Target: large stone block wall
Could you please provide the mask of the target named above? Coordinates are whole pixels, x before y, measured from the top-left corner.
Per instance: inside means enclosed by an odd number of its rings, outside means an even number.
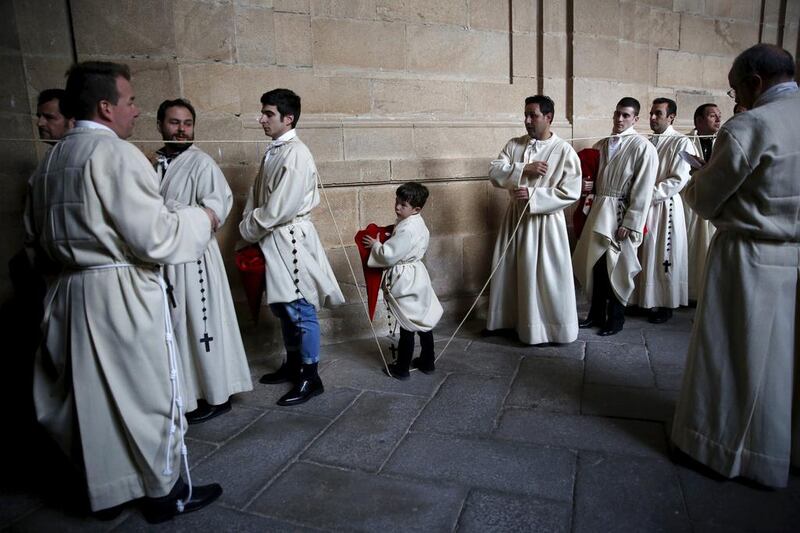
[[[353,232],[370,222],[391,223],[395,186],[410,179],[428,182],[432,195],[424,214],[433,236],[427,259],[436,289],[453,316],[464,310],[487,278],[495,230],[506,200],[486,182],[487,165],[509,137],[524,134],[521,118],[524,97],[541,91],[552,96],[557,103],[555,129],[563,138],[577,137],[576,149],[591,145],[591,137],[608,134],[613,106],[621,96],[636,96],[646,109],[655,96],[675,97],[679,105],[678,128],[689,130],[693,108],[709,100],[720,104],[726,119],[731,112],[726,75],[734,55],[756,42],[773,42],[797,53],[800,0],[364,0],[10,0],[0,3],[0,85],[3,138],[33,139],[36,93],[45,88],[63,85],[63,74],[73,60],[112,60],[130,64],[141,111],[133,140],[148,154],[158,147],[154,112],[163,98],[189,97],[198,109],[197,140],[222,166],[238,201],[219,238],[230,265],[241,208],[267,141],[257,123],[260,94],[273,87],[290,87],[304,98],[299,132],[315,154],[327,195],[314,215],[327,251],[351,305],[325,315],[328,329],[334,334],[362,312],[344,254],[356,261]],[[41,143],[0,141],[3,235],[0,244],[2,264],[22,243],[21,218],[25,181],[43,150]],[[0,273],[0,294],[5,298],[11,290],[4,267]],[[237,298],[241,298],[236,273],[230,271]],[[328,213],[328,200],[337,225]]]

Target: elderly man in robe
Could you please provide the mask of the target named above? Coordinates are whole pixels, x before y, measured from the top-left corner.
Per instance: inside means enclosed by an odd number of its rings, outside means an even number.
[[[526,98],[524,114],[527,134],[510,140],[489,167],[489,178],[494,186],[508,191],[508,205],[495,244],[493,265],[499,265],[491,284],[487,331],[514,329],[524,344],[570,343],[577,338],[578,329],[570,251],[564,209],[579,199],[582,183],[580,161],[574,149],[550,129],[554,114],[554,103],[548,96],[538,95]]]
[[[220,485],[190,487],[180,477],[183,424],[175,358],[171,342],[169,313],[158,264],[191,261],[202,255],[217,224],[213,210],[190,207],[170,212],[159,195],[156,175],[145,156],[128,141],[138,114],[128,66],[104,62],[85,62],[71,67],[66,88],[68,107],[77,119],[76,126],[47,155],[32,177],[25,217],[27,239],[61,267],[61,273],[48,290],[43,328],[44,341],[35,361],[34,394],[38,419],[75,463],[85,471],[91,508],[108,518],[121,511],[121,504],[144,496],[142,510],[150,523],[166,521],[177,514],[200,509],[221,495]]]
[[[633,128],[639,118],[640,104],[635,98],[625,97],[620,100],[614,112],[612,136],[603,139],[594,146],[600,153],[600,163],[595,185],[595,199],[572,258],[575,275],[587,295],[592,295],[588,317],[579,323],[580,328],[599,327],[599,336],[615,335],[623,329],[625,308],[634,290],[634,279],[641,269],[636,250],[642,241],[643,230],[651,202],[658,166],[658,157],[655,147]]]
[[[749,110],[728,120],[719,131],[711,160],[693,175],[686,189],[686,199],[700,217],[713,221],[717,230],[708,252],[703,289],[699,300],[689,348],[682,389],[677,405],[671,437],[680,450],[726,477],[742,476],[771,487],[785,487],[791,466],[800,467],[800,359],[798,294],[800,290],[800,189],[797,182],[800,175],[800,95],[795,79],[795,63],[790,53],[774,45],[759,44],[744,51],[734,61],[728,77],[736,99]]]
[[[320,354],[320,330],[317,312],[321,307],[343,304],[344,299],[311,217],[311,212],[320,202],[317,169],[311,152],[298,136],[295,129],[301,114],[301,98],[289,89],[275,89],[262,94],[260,123],[266,135],[272,139],[262,160],[261,168],[251,189],[239,228],[242,238],[249,243],[256,243],[264,256],[266,264],[266,299],[272,312],[280,321],[287,359],[277,371],[263,375],[259,382],[266,384],[293,383],[292,388],[278,400],[277,405],[290,406],[301,404],[325,391],[318,373]]]
[[[75,120],[66,112],[64,107],[65,91],[62,89],[55,88],[41,91],[38,96],[36,118],[37,116],[37,127],[40,139],[49,144],[54,144],[63,137],[74,126]]]
[[[687,240],[682,198],[679,194],[689,179],[690,165],[679,155],[684,151],[694,155],[695,151],[690,139],[676,131],[672,126],[677,113],[677,104],[669,98],[658,98],[653,101],[650,113],[650,127],[654,134],[651,138],[659,156],[659,167],[647,221],[648,232],[638,250],[642,270],[636,280],[636,301],[640,307],[649,310],[648,321],[656,324],[665,322],[672,317],[672,310],[688,303],[688,285]]]
[[[175,304],[171,311],[184,381],[188,424],[205,422],[231,409],[230,395],[252,390],[251,377],[221,253],[216,239],[211,239],[204,253],[193,262],[164,266],[165,279],[170,283]],[[183,99],[163,101],[157,112],[157,127],[164,141],[168,141],[157,153],[155,166],[160,178],[160,191],[167,204],[180,208],[184,206],[197,206],[211,208],[222,225],[233,207],[233,196],[223,173],[212,158],[193,144],[196,113],[191,103]]]
[[[687,233],[688,253],[688,297],[691,302],[696,302],[698,296],[701,291],[702,277],[708,248],[715,230],[714,226],[709,221],[697,216],[691,208],[684,203],[684,210]],[[689,134],[694,144],[696,154],[706,161],[710,160],[716,136],[721,124],[721,113],[719,107],[712,103],[701,104],[695,111],[694,116],[695,127]],[[685,195],[682,190],[681,195]]]

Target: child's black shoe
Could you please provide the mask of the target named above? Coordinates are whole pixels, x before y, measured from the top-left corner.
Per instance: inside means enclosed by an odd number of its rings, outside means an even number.
[[[405,380],[409,379],[410,375],[408,368],[404,368],[397,363],[392,363],[388,365],[388,374],[384,368],[384,373],[387,373],[389,376],[399,380]]]
[[[413,359],[411,363],[412,367],[417,369],[426,374],[429,374],[435,371],[435,360],[433,356],[428,357],[418,357]]]

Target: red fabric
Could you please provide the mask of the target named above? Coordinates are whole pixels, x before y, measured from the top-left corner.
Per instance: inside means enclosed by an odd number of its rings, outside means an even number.
[[[262,296],[265,291],[266,282],[265,278],[266,268],[266,263],[262,252],[257,244],[252,244],[235,252],[235,264],[240,273],[252,318],[255,322],[258,318],[261,304]]]
[[[598,149],[587,148],[577,152],[581,163],[582,179],[588,181],[594,181],[598,170],[600,153]],[[588,214],[583,213],[587,197],[594,192],[583,192],[583,182],[581,185],[581,195],[579,199],[575,210],[573,214],[573,227],[575,234],[577,240],[580,236]]]
[[[382,243],[386,241],[391,235],[395,225],[381,227],[371,223],[364,229],[357,232],[354,238],[360,255],[365,279],[368,299],[369,313],[370,321],[374,318],[383,269],[381,268],[375,268],[367,266],[370,250],[362,244],[363,237],[367,235],[377,239]]]

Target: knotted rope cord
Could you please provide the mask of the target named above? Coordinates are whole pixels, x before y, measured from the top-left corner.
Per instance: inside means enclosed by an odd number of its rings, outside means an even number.
[[[369,314],[368,307],[360,291],[357,278],[342,238],[341,232],[333,212],[329,198],[321,179],[317,172],[317,181],[325,199],[326,205],[332,220],[350,272],[363,309],[368,323],[386,371],[391,376],[385,356],[382,350],[378,336]]]

